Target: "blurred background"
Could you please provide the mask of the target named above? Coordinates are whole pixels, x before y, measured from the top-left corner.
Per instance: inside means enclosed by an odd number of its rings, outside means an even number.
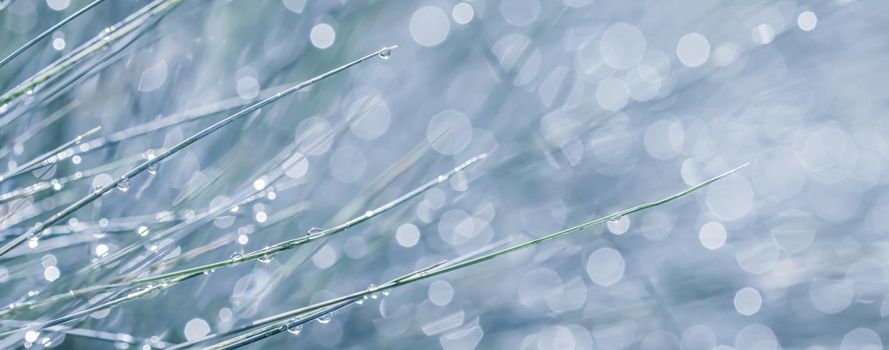
[[[676,192],[745,163],[750,166],[688,197],[478,265],[393,290],[389,295],[338,310],[328,322],[307,324],[300,335],[284,333],[250,345],[254,348],[523,349],[881,349],[889,339],[889,239],[887,63],[889,59],[889,6],[880,1],[693,1],[539,0],[417,1],[197,0],[180,2],[131,28],[125,18],[156,1],[105,1],[53,33],[0,70],[0,92],[6,94],[48,66],[95,40],[109,43],[62,73],[0,106],[1,234],[5,242],[159,152],[259,99],[389,45],[400,45],[388,58],[376,57],[265,107],[203,139],[66,218],[44,234],[0,258],[0,304],[39,299],[124,275],[143,262],[170,259],[167,272],[225,259],[335,225],[392,200],[483,152],[491,156],[396,208],[348,230],[262,261],[248,261],[193,279],[152,295],[65,325],[109,334],[105,337],[46,332],[38,339],[7,338],[4,347],[160,348],[240,326],[274,314],[363,289],[438,261],[531,239]],[[0,57],[89,3],[84,0],[4,0],[0,14]],[[98,126],[102,129],[61,150],[58,162],[16,175],[15,169]],[[68,304],[4,319],[6,329],[18,321],[47,320],[83,306]],[[111,257],[119,260],[88,271]]]

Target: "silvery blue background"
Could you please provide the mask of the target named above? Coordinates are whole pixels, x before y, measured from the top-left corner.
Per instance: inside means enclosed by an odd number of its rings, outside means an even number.
[[[157,175],[135,177],[128,192],[115,191],[74,215],[74,225],[141,215],[150,226],[157,212],[203,212],[248,186],[278,152],[297,141],[334,129],[349,118],[361,118],[346,131],[315,149],[298,149],[307,159],[287,166],[292,187],[278,190],[274,199],[241,208],[243,215],[222,217],[173,243],[180,255],[223,237],[231,241],[178,268],[219,260],[344,221],[410,190],[484,151],[491,157],[452,180],[386,214],[315,245],[277,255],[270,264],[249,261],[76,323],[79,327],[176,342],[368,287],[441,259],[452,258],[510,237],[513,244],[678,191],[748,161],[751,166],[692,196],[471,268],[394,290],[391,295],[337,312],[329,324],[309,324],[301,335],[282,334],[252,345],[256,348],[631,349],[880,349],[889,339],[889,274],[886,260],[889,200],[885,192],[889,154],[886,87],[889,41],[887,5],[878,1],[631,1],[597,0],[377,1],[235,0],[187,1],[119,54],[114,63],[2,130],[3,146],[55,111],[70,109],[64,117],[3,158],[0,169],[12,168],[100,124],[102,136],[182,111],[231,98],[248,100],[318,74],[387,45],[399,44],[389,60],[374,59],[283,100],[198,142],[162,164]],[[0,267],[0,294],[4,303],[64,281],[73,289],[89,282],[67,278],[107,249],[111,252],[141,239],[135,229],[117,233],[85,232],[79,240],[62,236],[60,248],[43,241],[27,260]],[[3,92],[148,2],[108,0],[0,70]],[[84,5],[83,0],[16,0],[0,14],[0,56]],[[59,165],[51,176],[62,176],[175,143],[227,115],[223,114],[160,130]],[[69,184],[56,197],[69,202],[126,171],[124,166]],[[288,220],[248,234],[238,229],[284,212]],[[114,345],[68,335],[60,346],[94,348]],[[4,192],[38,181],[30,175],[0,185]],[[19,204],[51,210],[37,198]],[[33,225],[27,221],[4,225],[4,231]],[[379,189],[374,184],[393,173],[398,176]],[[50,267],[59,270],[59,280],[45,276]]]

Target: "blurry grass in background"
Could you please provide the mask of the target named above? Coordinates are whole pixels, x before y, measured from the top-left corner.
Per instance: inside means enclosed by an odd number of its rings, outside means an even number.
[[[597,1],[431,1],[422,3],[269,1],[138,1],[14,0],[0,14],[0,88],[0,154],[6,165],[0,188],[3,252],[0,259],[3,347],[183,347],[187,345],[366,348],[709,348],[730,346],[737,349],[880,346],[887,327],[878,321],[889,312],[889,280],[881,243],[886,226],[880,218],[886,151],[879,93],[887,43],[879,27],[886,19],[878,4],[844,1],[717,4]],[[705,181],[749,160],[750,170],[728,175],[689,201],[623,216],[619,210]],[[370,52],[369,61],[278,101],[280,90]],[[609,213],[607,225],[536,246],[595,213]],[[374,49],[394,43],[401,47],[395,52]]]

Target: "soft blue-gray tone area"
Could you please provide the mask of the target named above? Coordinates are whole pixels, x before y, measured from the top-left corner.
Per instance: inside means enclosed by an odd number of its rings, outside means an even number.
[[[681,350],[882,349],[889,343],[889,46],[889,2],[873,0],[761,1],[481,0],[366,1],[315,0],[0,0],[0,58],[9,57],[0,72],[0,348],[161,349],[214,336],[188,345],[209,346],[257,328],[249,325],[274,315],[357,292],[369,291],[304,319],[288,316],[276,320],[263,336],[243,343],[247,348],[354,349],[602,349]],[[470,266],[377,292],[387,282],[441,261],[479,256],[676,193],[748,162],[749,166],[687,196]],[[274,99],[191,143],[181,141],[267,97]],[[364,56],[365,60],[289,95],[276,93]],[[19,47],[87,5],[91,7],[12,57]],[[220,261],[183,279],[144,279]],[[97,195],[63,218],[51,217],[92,193]],[[288,240],[295,245],[267,254],[250,254]],[[418,187],[415,197],[398,199]]]

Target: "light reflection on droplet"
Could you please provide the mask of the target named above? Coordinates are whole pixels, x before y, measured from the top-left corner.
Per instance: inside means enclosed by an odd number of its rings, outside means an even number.
[[[44,269],[44,273],[43,274],[45,279],[50,282],[54,281],[60,277],[60,270],[55,266],[49,266]]]
[[[201,338],[205,336],[210,333],[210,327],[208,323],[204,320],[200,318],[194,318],[187,322],[184,328],[184,335],[186,339],[190,341]]]
[[[840,346],[840,350],[880,350],[884,349],[882,341],[879,335],[871,329],[862,327],[863,328],[857,328],[848,332],[843,338]]]
[[[680,61],[687,66],[692,67],[696,67],[705,63],[708,59],[710,55],[710,45],[705,36],[695,32],[684,35],[678,42],[676,49],[676,53]]]
[[[406,223],[398,227],[396,231],[396,240],[398,244],[404,247],[412,247],[416,245],[419,241],[420,233],[416,226],[410,223]]]
[[[811,31],[815,29],[818,20],[816,15],[811,11],[804,11],[799,14],[797,19],[797,23],[800,29],[804,31]]]
[[[436,46],[442,43],[447,37],[450,30],[450,21],[447,14],[439,8],[434,6],[426,6],[418,9],[412,14],[409,24],[409,30],[411,37],[417,44],[428,47]]]
[[[586,269],[588,275],[593,282],[601,286],[610,286],[621,280],[624,274],[625,264],[623,257],[619,251],[606,247],[597,250],[592,253],[587,260]]]
[[[745,287],[736,292],[733,303],[736,311],[742,315],[749,316],[755,314],[760,310],[762,303],[762,296],[756,289],[749,287]]]
[[[701,243],[705,248],[713,250],[722,247],[726,241],[727,235],[725,227],[720,223],[711,221],[704,224],[699,231],[699,239]]]
[[[330,24],[324,23],[318,23],[311,29],[310,36],[310,40],[312,45],[320,49],[324,49],[328,48],[333,45],[336,38],[336,33],[334,29]]]
[[[442,280],[433,282],[429,287],[428,292],[428,297],[431,302],[436,305],[441,306],[448,305],[446,304],[450,303],[454,295],[454,289],[449,282]]]
[[[474,10],[471,4],[465,2],[461,2],[454,6],[452,12],[452,16],[455,22],[459,24],[466,24],[473,20],[474,14]]]

